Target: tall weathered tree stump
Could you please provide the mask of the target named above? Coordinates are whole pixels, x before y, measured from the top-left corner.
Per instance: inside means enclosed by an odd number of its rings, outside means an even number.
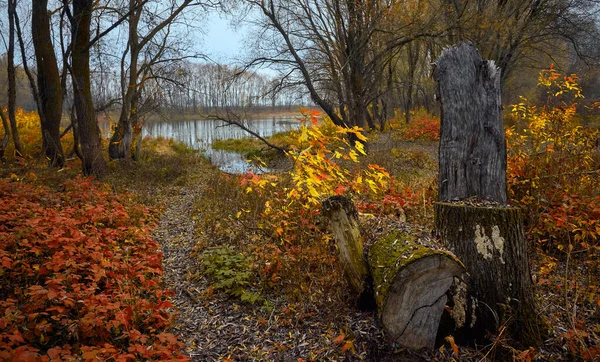
[[[455,295],[453,316],[458,326],[463,326],[471,336],[484,337],[486,331],[496,334],[501,324],[507,325],[510,335],[525,346],[537,345],[541,342],[540,319],[536,313],[521,214],[519,209],[508,207],[506,189],[506,148],[501,113],[500,86],[500,71],[492,61],[483,61],[476,48],[469,42],[445,49],[437,61],[434,74],[438,85],[441,108],[439,203],[435,204],[435,225],[443,244],[463,262],[468,272],[465,301]]]
[[[461,199],[472,196],[476,196],[496,201],[506,205],[506,147],[504,130],[501,116],[500,71],[492,61],[483,61],[475,46],[468,41],[454,47],[446,48],[435,64],[434,76],[438,84],[439,99],[441,103],[441,124],[439,154],[439,200]]]
[[[380,318],[388,339],[404,347],[413,349],[428,348],[433,350],[440,321],[447,299],[446,294],[455,277],[463,274],[464,268],[455,256],[444,250],[431,248],[421,245],[415,237],[406,233],[391,232],[376,242],[369,251],[369,264],[373,280],[374,292]]]

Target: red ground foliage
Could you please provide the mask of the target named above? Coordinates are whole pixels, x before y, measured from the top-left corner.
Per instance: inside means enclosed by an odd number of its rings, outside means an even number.
[[[54,361],[78,359],[131,361],[136,360],[169,360],[182,358],[182,346],[173,335],[165,332],[171,323],[169,293],[161,285],[161,257],[157,243],[150,238],[148,226],[152,223],[148,208],[133,203],[128,196],[117,196],[88,179],[78,178],[66,182],[57,190],[15,179],[0,181],[0,360],[39,361]]]
[[[413,141],[417,140],[438,141],[440,133],[440,119],[425,112],[418,112],[414,117],[409,124],[403,126],[400,131],[403,139]]]

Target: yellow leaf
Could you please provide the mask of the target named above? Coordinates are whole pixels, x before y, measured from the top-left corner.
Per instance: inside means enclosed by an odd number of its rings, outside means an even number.
[[[350,159],[354,162],[358,162],[357,153],[353,150],[351,150],[348,155],[349,155]]]
[[[313,187],[308,187],[309,194],[314,197],[317,198],[321,195],[316,191],[317,190]]]
[[[354,346],[352,341],[346,341],[343,346],[342,349],[342,353],[344,353],[349,350],[352,350],[350,351],[354,352]]]
[[[356,141],[355,143],[355,147],[361,154],[366,155],[365,151],[364,150],[364,145],[360,142]]]

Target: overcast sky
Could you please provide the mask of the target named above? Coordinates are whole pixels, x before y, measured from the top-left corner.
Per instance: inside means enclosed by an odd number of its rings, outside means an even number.
[[[204,37],[201,48],[215,61],[222,63],[232,63],[237,59],[241,58],[244,52],[244,41],[249,29],[238,21],[235,25],[231,25],[231,20],[221,17],[218,14],[214,13],[207,18],[207,33]]]

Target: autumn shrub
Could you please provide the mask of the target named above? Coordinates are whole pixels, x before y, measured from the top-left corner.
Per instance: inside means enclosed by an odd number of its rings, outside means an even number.
[[[547,94],[547,101],[541,105],[533,105],[525,99],[513,107],[514,126],[507,131],[508,153],[508,167],[507,178],[510,197],[513,203],[527,210],[526,222],[529,236],[546,247],[565,251],[570,244],[572,249],[598,250],[600,234],[600,156],[597,147],[599,132],[590,128],[584,128],[579,124],[577,113],[578,101],[583,98],[576,75],[561,76],[555,69],[551,68],[540,73],[539,84]]]
[[[171,334],[166,332],[171,324],[169,293],[162,285],[161,253],[148,233],[154,219],[147,208],[131,202],[128,195],[114,195],[105,187],[88,179],[78,177],[61,185],[58,190],[16,178],[0,180],[0,360],[130,360],[162,360],[182,358],[181,343]]]
[[[15,115],[19,136],[25,157],[37,158],[42,157],[42,139],[39,116],[36,111],[26,111],[21,108],[18,108]],[[61,140],[64,152],[68,152],[72,149],[73,141],[72,133],[67,133]],[[5,157],[14,157],[15,152],[13,143],[11,139],[5,152]],[[7,115],[6,108],[4,110],[4,114]]]
[[[362,171],[359,167],[346,167],[350,165],[358,165],[363,154],[365,138],[358,128],[346,129],[319,120],[319,113],[305,114],[302,127],[286,136],[296,138],[290,143],[290,150],[286,155],[294,166],[291,171],[278,174],[260,174],[248,173],[237,178],[230,176],[221,176],[208,187],[201,202],[204,236],[198,246],[198,250],[205,250],[216,243],[234,245],[252,259],[253,283],[258,283],[261,291],[275,290],[284,292],[292,301],[300,302],[308,308],[319,308],[327,304],[342,305],[346,288],[342,287],[344,279],[337,261],[335,247],[320,215],[321,201],[330,195],[365,195],[378,193],[386,187],[389,175],[377,165],[366,165]],[[353,144],[349,141],[349,133],[357,140]],[[227,206],[235,208],[228,215]]]
[[[380,197],[372,199],[361,199],[357,200],[356,204],[358,211],[380,217],[392,217],[402,221],[409,222],[424,226],[433,226],[433,211],[431,206],[435,200],[435,196],[431,188],[415,189],[408,186],[392,177],[388,187],[382,191]]]
[[[440,122],[439,118],[434,116],[423,110],[418,110],[413,116],[408,124],[401,122],[396,123],[400,138],[404,140],[414,141],[418,140],[431,141],[438,141],[440,134]]]

